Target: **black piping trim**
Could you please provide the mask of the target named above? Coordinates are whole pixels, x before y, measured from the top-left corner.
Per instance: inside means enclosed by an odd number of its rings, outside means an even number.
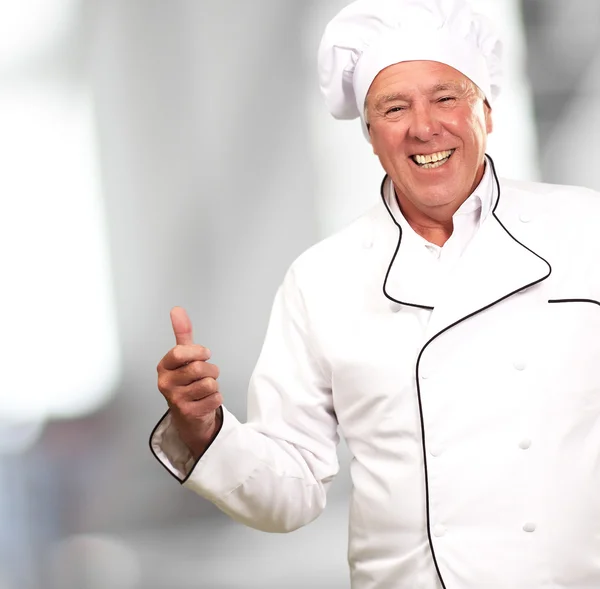
[[[524,289],[540,283],[548,278],[552,272],[552,268],[548,261],[526,246],[515,238],[500,221],[496,214],[496,210],[500,200],[500,185],[492,158],[486,154],[492,166],[492,171],[498,191],[497,201],[492,211],[493,216],[508,235],[517,243],[543,261],[548,265],[548,274],[541,278],[504,296],[497,300],[481,308],[458,320],[433,336],[429,341],[425,343],[418,356],[416,364],[416,377],[417,391],[421,429],[424,470],[426,501],[426,510],[427,532],[430,549],[438,577],[441,583],[443,589],[447,589],[440,570],[432,539],[431,532],[430,498],[425,431],[419,376],[419,367],[422,356],[425,350],[434,340],[447,331],[464,321],[484,311]]]
[[[164,420],[168,414],[170,410],[167,410],[155,426],[150,434],[149,443],[150,450],[155,458],[167,472],[181,484],[182,484],[182,480],[169,469],[159,458],[153,448],[152,441],[157,430],[160,425]]]
[[[399,231],[399,236],[397,245],[386,272],[383,284],[383,293],[386,298],[393,302],[403,305],[429,310],[433,310],[433,307],[400,301],[395,299],[387,292],[386,287],[389,275],[393,264],[397,256],[402,240],[402,227],[395,219],[386,201],[384,191],[385,183],[388,177],[387,173],[383,179],[380,190],[381,197],[385,207],[392,221]]]
[[[592,299],[555,299],[551,300],[548,300],[548,303],[574,303],[578,302],[587,303],[591,303],[600,306],[600,302]]]
[[[155,426],[150,434],[149,441],[150,451],[161,465],[176,481],[182,485],[186,483],[195,468],[202,457],[202,456],[195,460],[187,476],[183,479],[181,479],[169,469],[157,455],[154,450],[152,443],[153,438],[156,431],[170,411],[168,409]],[[217,432],[207,447],[205,453],[218,436],[223,426],[224,416],[221,405],[218,409],[220,412],[220,424]]]

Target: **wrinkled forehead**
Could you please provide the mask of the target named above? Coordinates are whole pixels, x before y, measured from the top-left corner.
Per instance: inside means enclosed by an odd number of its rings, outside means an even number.
[[[413,60],[396,63],[384,68],[376,75],[367,92],[365,99],[365,106],[367,101],[377,103],[394,99],[404,99],[408,100],[417,93],[431,95],[442,92],[464,93],[478,90],[477,85],[460,71],[444,63],[428,60]]]

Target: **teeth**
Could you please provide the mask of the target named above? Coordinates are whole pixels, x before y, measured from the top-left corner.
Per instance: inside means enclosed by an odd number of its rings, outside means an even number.
[[[422,165],[440,162],[440,161],[445,160],[452,154],[454,150],[449,150],[427,155],[416,155],[412,157],[418,164]]]
[[[441,166],[448,160],[447,159],[433,163],[425,164],[422,167],[426,169],[436,168]]]

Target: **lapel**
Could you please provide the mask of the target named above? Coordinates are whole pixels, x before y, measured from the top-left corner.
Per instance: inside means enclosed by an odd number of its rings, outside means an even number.
[[[437,262],[414,237],[410,232],[404,231],[398,224],[398,246],[394,257],[389,267],[384,284],[384,293],[392,301],[405,305],[416,307],[433,309],[440,285],[433,265]]]
[[[385,222],[386,228],[385,239],[383,244],[385,251],[393,252],[383,284],[383,292],[387,298],[397,304],[429,309],[433,309],[439,286],[436,279],[437,273],[433,270],[432,266],[436,261],[424,248],[412,231],[404,230],[405,221],[399,218],[393,213],[389,200],[395,197],[390,179],[387,175],[383,181],[381,188],[381,196],[387,212]],[[390,226],[390,221],[396,227],[394,231],[387,231]]]
[[[426,339],[429,340],[456,323],[497,303],[520,290],[544,280],[551,274],[551,268],[547,261],[515,239],[498,218],[494,210],[486,219],[447,278],[442,286],[442,295],[438,299],[438,303],[432,313],[426,332]]]

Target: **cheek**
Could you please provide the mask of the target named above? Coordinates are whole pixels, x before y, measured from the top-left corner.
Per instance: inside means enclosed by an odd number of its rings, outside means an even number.
[[[455,136],[460,138],[465,136],[465,132],[472,128],[473,122],[473,117],[471,113],[453,111],[444,113],[440,118],[442,125],[446,131]]]
[[[477,147],[479,151],[485,151],[487,142],[487,122],[484,117],[480,118],[475,117],[473,123],[473,144]]]
[[[474,110],[471,114],[470,127],[472,130],[473,142],[478,145],[485,150],[487,135],[491,130],[491,119],[488,114],[486,107],[482,104],[480,109]]]
[[[403,135],[400,129],[389,126],[384,128],[371,126],[370,136],[373,152],[381,159],[387,161],[391,161],[403,155],[404,149]]]
[[[481,108],[462,108],[446,113],[443,117],[443,126],[448,132],[462,140],[466,144],[476,144],[481,142],[485,142],[486,131],[488,124],[488,118],[481,105]]]
[[[467,153],[485,151],[487,135],[485,125],[485,121],[475,116],[474,116],[467,120],[463,120],[455,129],[453,134],[460,138]]]

